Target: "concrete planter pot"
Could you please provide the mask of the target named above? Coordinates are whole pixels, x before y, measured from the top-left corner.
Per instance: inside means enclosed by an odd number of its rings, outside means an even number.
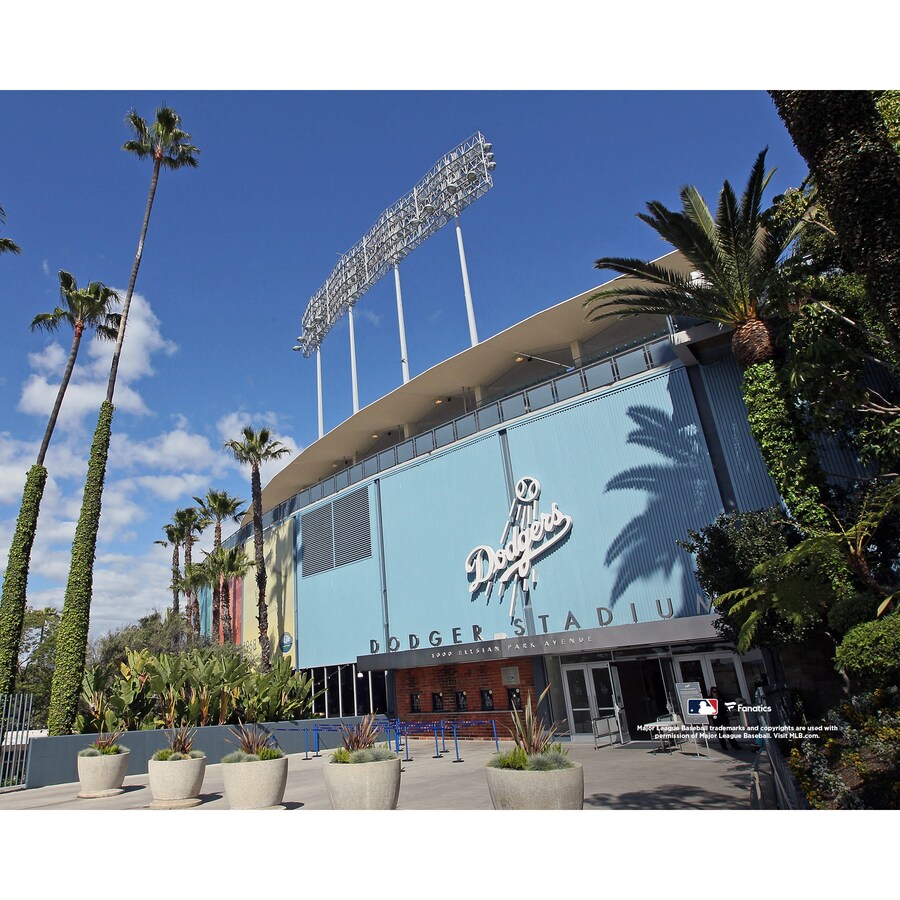
[[[231,809],[261,809],[279,807],[282,803],[286,786],[288,771],[288,759],[287,756],[275,759],[222,764],[225,797]]]
[[[358,763],[326,763],[323,769],[327,788],[332,808],[336,810],[396,810],[400,788],[401,760],[397,758],[372,762]]]
[[[163,761],[151,759],[148,763],[149,784],[153,797],[151,808],[168,809],[188,808],[201,804],[199,796],[207,764],[206,757],[178,760],[169,760]]]
[[[493,809],[564,809],[583,810],[584,792],[584,774],[582,764],[574,763],[574,768],[544,771],[527,771],[485,767]]]
[[[126,750],[116,754],[102,754],[98,756],[77,756],[77,768],[80,785],[79,798],[88,799],[112,796],[123,792],[122,787],[129,763],[130,751]]]

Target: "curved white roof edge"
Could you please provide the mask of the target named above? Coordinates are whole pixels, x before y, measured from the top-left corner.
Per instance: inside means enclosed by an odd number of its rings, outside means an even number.
[[[590,296],[612,283],[632,280],[624,276],[620,276],[532,315],[472,347],[467,348],[417,375],[355,413],[305,448],[263,488],[263,510],[268,511],[309,486],[333,474],[334,460],[367,457],[373,444],[372,434],[420,421],[434,406],[434,398],[459,392],[461,388],[490,384],[508,370],[515,356],[520,353],[536,355],[578,341],[586,341],[619,324],[623,320],[614,318],[597,322],[588,321],[583,305]],[[691,267],[679,252],[673,251],[652,261],[689,274]],[[637,332],[658,330],[661,325],[659,316],[632,317]],[[242,520],[242,525],[251,520],[249,515]]]

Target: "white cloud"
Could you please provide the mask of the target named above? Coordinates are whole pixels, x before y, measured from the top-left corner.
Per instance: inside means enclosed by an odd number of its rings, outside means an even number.
[[[28,354],[28,361],[31,368],[48,376],[61,376],[64,370],[68,354],[58,342],[54,341],[41,351]]]
[[[118,370],[114,401],[117,411],[141,415],[149,415],[149,410],[143,399],[130,383],[153,374],[152,357],[159,353],[171,355],[178,351],[177,345],[162,336],[158,319],[143,295],[133,294],[127,328]],[[97,411],[105,396],[110,365],[115,342],[95,340],[90,336],[83,341],[61,410],[58,427],[63,430],[73,430],[82,426],[84,418]],[[25,413],[48,417],[54,405],[59,389],[59,383],[68,355],[59,343],[53,342],[38,352],[29,354],[29,363],[34,372],[24,383],[18,409]]]
[[[111,467],[123,469],[147,468],[161,471],[206,470],[218,474],[228,467],[228,459],[221,448],[214,448],[206,437],[179,427],[143,441],[136,441],[124,433],[113,434],[111,445]]]
[[[68,386],[56,427],[64,431],[80,428],[86,416],[92,413],[96,416],[106,396],[106,382],[76,382],[74,376]],[[18,407],[21,412],[48,418],[53,408],[59,389],[59,383],[50,384],[43,375],[32,375],[25,382]],[[127,412],[138,415],[148,415],[150,411],[139,394],[126,384],[119,384],[116,389],[114,404],[117,412]]]
[[[377,327],[380,326],[383,316],[367,308],[360,308],[354,307],[354,317],[356,321],[362,321],[367,322]]]
[[[241,433],[243,428],[249,426],[255,429],[266,428],[273,432],[277,429],[279,417],[273,412],[252,413],[243,411],[236,411],[223,416],[216,422],[216,428],[223,441],[232,440],[239,440],[243,437]]]
[[[133,293],[118,370],[115,403],[119,405],[119,386],[155,374],[151,361],[154,354],[159,353],[170,356],[177,352],[179,346],[163,337],[160,330],[160,322],[147,301],[141,294]],[[114,342],[92,340],[87,351],[92,361],[91,368],[95,377],[106,380],[114,349]],[[126,291],[118,288],[120,296],[124,299]]]
[[[255,429],[263,427],[270,429],[272,439],[279,441],[292,452],[278,459],[265,463],[260,467],[260,476],[263,487],[280,471],[287,466],[301,449],[293,438],[278,431],[279,417],[275,412],[251,413],[239,411],[230,413],[220,418],[216,424],[217,429],[224,440],[240,440],[242,436],[242,429],[249,425]]]
[[[44,259],[41,264],[41,268],[45,275],[50,275],[50,270],[49,263],[48,259]]]
[[[175,501],[185,497],[192,497],[206,491],[209,485],[209,476],[205,474],[186,473],[179,475],[142,476],[133,479],[134,484],[160,498],[167,501]]]

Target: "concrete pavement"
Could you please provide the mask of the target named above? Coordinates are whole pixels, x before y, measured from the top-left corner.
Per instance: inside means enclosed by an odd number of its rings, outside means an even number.
[[[571,758],[583,764],[585,775],[585,810],[614,809],[753,809],[754,756],[749,750],[722,752],[711,748],[709,757],[695,758],[693,744],[685,744],[672,754],[652,752],[654,744],[641,742],[595,750],[592,743],[567,743]],[[460,762],[455,762],[453,743],[447,742],[448,751],[436,759],[434,741],[410,740],[409,762],[404,759],[398,810],[471,810],[492,809],[483,767],[494,751],[493,741],[459,741]],[[152,800],[146,775],[126,777],[124,792],[114,797],[92,800],[77,799],[78,783],[0,792],[0,811],[22,809],[147,810]],[[318,757],[290,754],[288,782],[283,807],[288,810],[330,810],[322,769],[330,753]],[[228,810],[223,791],[221,764],[208,765],[197,810]],[[508,749],[513,744],[501,741],[501,749]]]

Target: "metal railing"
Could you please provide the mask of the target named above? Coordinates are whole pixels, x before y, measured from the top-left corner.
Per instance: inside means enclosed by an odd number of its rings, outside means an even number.
[[[25,693],[0,695],[0,791],[24,786],[27,782],[29,754],[29,742],[32,712],[32,695]]]
[[[777,738],[772,737],[769,726],[787,726],[795,724],[795,716],[790,693],[785,685],[775,685],[758,687],[755,694],[755,706],[771,706],[771,712],[757,712],[759,725],[763,728],[763,745],[772,766],[773,780],[779,809],[792,810],[809,809],[809,805],[798,783],[782,753]]]

